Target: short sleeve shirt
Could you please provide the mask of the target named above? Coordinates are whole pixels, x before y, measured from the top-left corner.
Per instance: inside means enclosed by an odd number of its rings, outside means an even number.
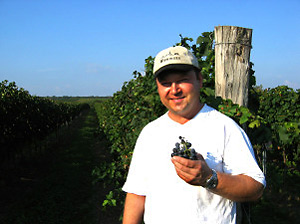
[[[192,143],[192,147],[203,156],[209,167],[217,171],[234,175],[241,174],[248,175],[265,186],[265,178],[255,159],[254,153],[250,142],[244,131],[230,118],[222,114],[209,106],[205,105],[195,117],[184,124],[180,124],[170,119],[167,113],[147,125],[142,131],[136,143],[127,179],[123,187],[123,190],[130,193],[146,196],[144,220],[146,224],[185,223],[193,224],[204,223],[235,223],[236,215],[236,203],[213,193],[200,186],[196,186],[190,185],[183,181],[176,173],[174,166],[171,161],[171,154],[176,142],[179,142],[179,136],[183,136],[187,140]]]

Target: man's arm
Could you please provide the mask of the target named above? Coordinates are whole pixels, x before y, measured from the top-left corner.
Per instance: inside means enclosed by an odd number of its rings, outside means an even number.
[[[237,202],[256,201],[262,196],[264,188],[263,184],[246,175],[231,175],[223,173],[217,173],[218,177],[218,182],[219,182],[216,188],[211,190],[212,192],[217,194],[221,196]]]
[[[146,196],[142,196],[130,193],[127,193],[125,201],[124,211],[123,218],[123,224],[138,224],[142,223],[144,211],[145,197]]]
[[[263,184],[260,183],[248,176],[244,175],[232,175],[218,172],[218,184],[216,188],[210,191],[216,194],[236,202],[253,201],[258,200],[262,195],[264,188]],[[208,179],[212,172],[201,155],[199,155],[199,160],[190,160],[176,156],[172,157],[172,161],[175,167],[178,176],[188,183],[194,185],[201,186],[205,186],[206,180]]]

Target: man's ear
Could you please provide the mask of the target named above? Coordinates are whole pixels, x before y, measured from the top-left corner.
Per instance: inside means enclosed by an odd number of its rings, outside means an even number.
[[[158,82],[159,82],[157,78],[155,78],[156,87],[158,87]]]

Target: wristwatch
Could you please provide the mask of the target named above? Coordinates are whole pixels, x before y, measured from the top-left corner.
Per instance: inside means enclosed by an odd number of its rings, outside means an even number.
[[[205,188],[209,189],[213,189],[217,187],[218,183],[218,179],[216,171],[213,169],[212,170],[212,176],[206,181]]]

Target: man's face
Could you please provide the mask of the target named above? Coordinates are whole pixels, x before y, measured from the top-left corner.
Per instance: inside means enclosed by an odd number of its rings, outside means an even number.
[[[157,86],[161,101],[169,110],[169,116],[174,120],[180,123],[183,123],[192,118],[200,111],[202,105],[201,105],[199,97],[199,91],[202,86],[202,78],[200,74],[196,74],[200,77],[197,79],[195,72],[193,70],[185,73],[179,72],[172,72],[165,74],[161,77],[156,79]]]

